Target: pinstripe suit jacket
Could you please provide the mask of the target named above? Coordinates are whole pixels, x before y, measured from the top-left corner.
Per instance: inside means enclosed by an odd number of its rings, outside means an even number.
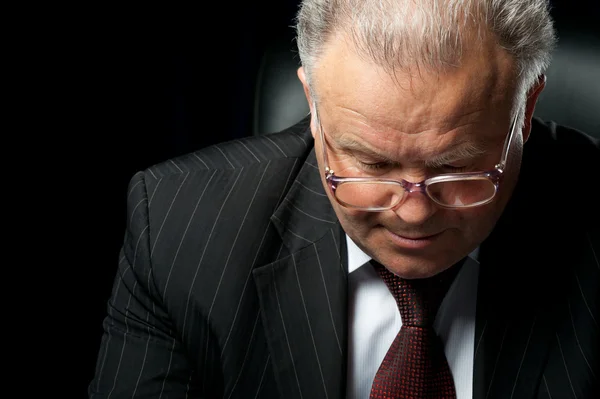
[[[341,398],[345,397],[347,332],[346,319],[347,276],[344,235],[321,185],[307,119],[281,133],[224,143],[150,167],[132,177],[128,199],[127,230],[112,294],[109,301],[95,378],[89,384],[91,398]],[[596,190],[598,179],[599,145],[582,134],[536,120],[530,141],[526,146],[522,174],[514,196],[494,231],[481,246],[474,368],[474,398],[591,398],[598,386],[598,294],[600,242]]]

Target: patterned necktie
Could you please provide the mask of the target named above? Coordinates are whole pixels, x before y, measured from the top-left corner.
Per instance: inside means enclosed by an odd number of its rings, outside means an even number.
[[[444,353],[443,344],[433,329],[433,323],[439,307],[462,262],[431,278],[406,280],[395,275],[379,264],[374,262],[374,266],[394,297],[399,308],[402,320],[402,327],[390,347],[374,379],[370,395],[370,399],[457,399],[453,378]]]

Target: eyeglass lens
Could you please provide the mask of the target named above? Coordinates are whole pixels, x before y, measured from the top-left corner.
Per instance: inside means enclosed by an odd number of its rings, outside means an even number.
[[[353,207],[368,209],[375,208],[392,208],[401,202],[407,194],[403,187],[399,183],[371,181],[369,182],[346,182],[339,184],[335,192],[336,197],[342,202]],[[454,207],[469,206],[487,201],[495,195],[496,187],[492,181],[483,177],[474,179],[461,179],[437,182],[428,185],[427,192],[432,200],[442,205]]]

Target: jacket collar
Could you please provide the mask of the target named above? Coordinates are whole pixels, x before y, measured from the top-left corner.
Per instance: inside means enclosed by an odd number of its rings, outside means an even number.
[[[253,275],[259,298],[264,331],[269,348],[271,362],[281,397],[292,398],[324,397],[330,399],[345,398],[346,369],[347,303],[347,263],[345,235],[324,190],[313,147],[287,193],[271,217],[271,221],[279,233],[289,255],[254,270]]]
[[[306,159],[291,187],[272,216],[271,221],[277,229],[284,243],[290,252],[295,252],[317,241],[328,233],[330,229],[335,228],[339,223],[329,199],[324,190],[316,158],[315,149],[313,148]]]

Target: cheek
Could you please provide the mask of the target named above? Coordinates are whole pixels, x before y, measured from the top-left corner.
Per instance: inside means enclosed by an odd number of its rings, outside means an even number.
[[[381,215],[376,213],[356,211],[336,206],[335,210],[344,228],[348,232],[352,232],[362,237],[366,236],[372,227],[379,223],[378,219]]]
[[[462,234],[468,242],[480,242],[489,234],[497,218],[497,210],[493,207],[483,207],[469,210],[464,210],[460,212],[457,212],[457,223]]]

